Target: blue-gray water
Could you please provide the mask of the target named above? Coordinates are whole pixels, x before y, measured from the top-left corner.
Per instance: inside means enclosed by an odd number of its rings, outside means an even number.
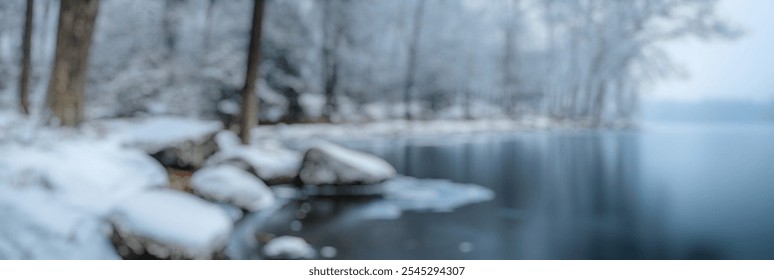
[[[530,132],[452,137],[420,138],[397,138],[348,143],[353,147],[378,154],[394,164],[400,173],[423,178],[443,178],[458,182],[475,183],[492,189],[497,194],[493,201],[465,206],[450,213],[428,213],[406,212],[398,219],[378,220],[358,219],[358,211],[371,200],[311,200],[311,214],[305,218],[301,230],[280,229],[277,233],[301,236],[316,247],[331,246],[338,248],[336,258],[351,259],[727,259],[774,259],[774,125],[675,125],[667,126],[649,126],[637,131]]]

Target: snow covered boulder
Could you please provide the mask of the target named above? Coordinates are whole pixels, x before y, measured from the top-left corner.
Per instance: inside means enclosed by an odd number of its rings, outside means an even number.
[[[230,131],[222,131],[216,135],[216,141],[219,151],[206,160],[205,166],[230,165],[241,168],[254,174],[269,185],[284,184],[292,183],[297,176],[302,157],[300,153],[287,149],[277,142],[271,141],[264,141],[250,145],[242,145],[236,135]]]
[[[78,137],[71,139],[60,139],[56,142],[48,143],[43,139],[38,139],[36,143],[28,145],[7,145],[0,148],[0,185],[8,185],[23,189],[43,189],[49,191],[51,196],[55,196],[57,201],[96,215],[105,215],[113,209],[114,204],[126,198],[151,189],[161,188],[169,184],[167,174],[159,163],[140,150],[122,147],[114,143]],[[64,137],[55,133],[52,137]]]
[[[264,255],[268,258],[273,259],[310,259],[316,257],[316,250],[303,239],[299,237],[289,236],[280,236],[269,241],[263,248]]]
[[[396,170],[388,163],[382,159],[372,155],[352,150],[336,145],[329,143],[322,143],[308,149],[304,156],[302,166],[299,172],[299,180],[305,184],[312,185],[358,185],[378,183],[396,176]]]
[[[127,146],[140,148],[155,158],[165,166],[183,169],[195,169],[201,167],[206,159],[218,150],[213,137],[222,127],[221,123],[216,121],[209,121],[178,117],[155,117],[153,118],[136,120],[117,120],[109,121],[105,124],[111,131],[111,136],[115,138],[121,143]]]
[[[232,230],[232,223],[227,213],[221,208],[192,195],[174,190],[163,189],[145,192],[127,199],[118,205],[109,219],[114,228],[112,239],[118,253],[124,258],[143,258],[149,256],[164,259],[208,259],[221,257]]]
[[[276,201],[273,192],[259,179],[246,171],[233,166],[225,165],[220,166],[206,167],[194,173],[191,179],[191,186],[195,194],[212,201],[230,204],[248,211],[255,211],[263,209],[271,205]]]

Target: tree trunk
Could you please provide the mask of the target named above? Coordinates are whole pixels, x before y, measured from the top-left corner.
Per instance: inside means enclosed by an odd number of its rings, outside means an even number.
[[[509,116],[513,116],[516,110],[514,102],[516,92],[515,91],[515,74],[513,62],[514,58],[515,32],[515,26],[509,21],[504,28],[504,53],[502,62],[503,70],[503,95],[504,102],[501,104]]]
[[[162,22],[165,50],[165,56],[168,60],[172,58],[176,50],[178,42],[178,37],[177,35],[182,15],[180,9],[183,2],[182,0],[166,0]]]
[[[61,2],[54,63],[47,95],[47,102],[54,118],[58,119],[59,123],[66,126],[77,126],[83,119],[84,114],[85,88],[89,54],[94,25],[99,5],[99,0],[62,0]]]
[[[338,105],[336,95],[339,77],[339,64],[340,64],[338,51],[344,31],[344,25],[347,23],[342,23],[341,15],[345,12],[340,10],[347,8],[345,2],[332,0],[327,0],[323,2],[322,20],[323,36],[322,56],[323,68],[323,88],[326,101],[323,112],[323,118],[327,121],[331,121],[332,117],[338,110]]]
[[[258,123],[257,117],[258,111],[258,103],[256,95],[256,81],[258,77],[260,57],[260,45],[262,22],[264,7],[264,0],[255,0],[254,6],[252,26],[251,34],[248,52],[247,70],[245,78],[245,84],[241,91],[242,99],[242,104],[240,122],[240,139],[243,144],[250,144],[250,129]]]
[[[31,68],[31,43],[34,6],[34,0],[27,0],[27,4],[25,18],[25,24],[23,36],[22,50],[21,73],[19,89],[19,100],[21,109],[24,114],[29,114],[29,103],[28,99],[29,85],[29,80]]]
[[[419,39],[421,38],[422,20],[424,12],[424,8],[426,0],[418,0],[414,15],[413,28],[409,44],[407,65],[405,81],[403,90],[405,109],[405,116],[406,120],[411,120],[412,117],[410,109],[411,93],[415,85],[415,74],[417,66],[417,57],[419,49]]]
[[[208,61],[208,59],[211,47],[212,28],[213,20],[213,16],[215,0],[209,0],[208,2],[206,15],[205,20],[205,25],[203,41],[203,47],[202,56],[200,61],[200,65],[204,66]]]
[[[502,104],[508,115],[514,117],[517,112],[516,107],[516,103],[517,99],[523,99],[517,95],[521,94],[518,89],[519,83],[518,70],[518,63],[519,47],[516,41],[518,36],[517,34],[518,30],[517,21],[521,15],[519,0],[512,0],[505,3],[505,8],[509,15],[505,21],[503,30],[504,34],[503,65],[503,91],[504,95]]]

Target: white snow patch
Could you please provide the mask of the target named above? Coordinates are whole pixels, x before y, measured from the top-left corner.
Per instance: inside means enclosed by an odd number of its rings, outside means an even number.
[[[326,101],[325,97],[319,94],[304,93],[300,95],[298,99],[299,105],[303,108],[304,112],[308,117],[313,118],[319,118],[323,113]]]
[[[50,146],[22,146],[10,145],[1,151],[5,156],[0,159],[0,181],[19,188],[35,187],[49,189],[55,193],[61,201],[69,204],[73,207],[89,211],[99,215],[106,213],[118,201],[130,195],[149,189],[168,185],[168,177],[163,167],[151,157],[138,150],[123,148],[109,142],[89,140],[70,140]]]
[[[138,119],[120,119],[104,121],[98,125],[106,128],[110,137],[127,146],[139,147],[143,148],[146,152],[153,153],[157,152],[167,147],[190,140],[199,141],[214,134],[222,128],[222,124],[217,121],[211,121],[180,117],[164,116],[157,116],[152,118]]]
[[[118,258],[112,245],[108,239],[109,226],[96,216],[76,210],[61,203],[56,196],[45,190],[37,189],[28,189],[24,190],[9,188],[0,182],[0,219],[3,223],[0,227],[0,259],[114,259]]]
[[[211,204],[192,195],[174,190],[158,190],[143,193],[126,200],[119,205],[111,217],[113,223],[119,231],[134,236],[139,236],[181,251],[191,258],[208,258],[215,251],[223,248],[228,240],[232,227],[231,219],[225,211],[216,205]]]
[[[242,146],[240,138],[232,131],[228,130],[218,132],[215,136],[215,141],[218,146],[219,150],[231,150],[238,149]]]
[[[299,237],[289,236],[280,236],[269,241],[263,248],[264,253],[267,257],[272,258],[297,259],[310,259],[315,257],[316,255],[315,249],[303,239]]]
[[[207,199],[219,202],[228,203],[243,209],[250,211],[255,211],[263,209],[269,206],[275,202],[274,193],[260,180],[248,172],[233,166],[225,165],[207,167],[195,172],[191,178],[191,185],[195,193]]]
[[[423,179],[401,176],[373,186],[380,187],[383,192],[383,199],[364,204],[349,212],[344,219],[352,221],[359,220],[387,220],[401,218],[403,211],[434,212],[449,212],[466,205],[487,201],[494,198],[494,192],[485,187],[473,184],[464,184],[438,179]]]
[[[230,115],[238,115],[240,111],[240,107],[238,103],[232,100],[223,100],[217,103],[219,104],[217,105],[219,112]]]
[[[442,212],[449,212],[459,207],[466,205],[490,200],[494,198],[494,192],[489,189],[479,185],[455,183],[447,180],[435,179],[420,179],[408,177],[399,177],[382,183],[385,193],[385,200],[405,210]]]
[[[1,126],[9,126],[0,137],[0,194],[0,218],[3,222],[0,232],[0,258],[43,259],[114,259],[118,257],[109,240],[110,227],[103,219],[113,211],[116,204],[138,193],[168,185],[168,177],[163,168],[152,158],[140,150],[123,147],[115,142],[100,138],[87,128],[77,129],[49,127],[29,118],[19,116],[16,121],[2,122]]]
[[[293,178],[297,175],[301,162],[302,157],[300,153],[287,149],[283,145],[276,141],[266,140],[261,141],[252,145],[242,145],[236,135],[230,131],[222,131],[216,135],[216,142],[221,150],[210,157],[205,164],[206,166],[219,165],[224,163],[236,161],[245,163],[256,172],[257,176],[266,181],[271,181],[280,178]]]
[[[381,120],[365,123],[352,123],[332,124],[322,123],[282,125],[265,125],[254,128],[252,132],[256,139],[306,140],[313,139],[343,140],[383,138],[388,137],[421,136],[439,136],[496,132],[511,132],[553,129],[577,129],[583,125],[573,121],[566,121],[560,122],[544,117],[524,117],[518,120],[506,118],[494,118],[467,120],[422,120],[416,121],[394,120]],[[383,114],[376,109],[368,109],[374,115]]]

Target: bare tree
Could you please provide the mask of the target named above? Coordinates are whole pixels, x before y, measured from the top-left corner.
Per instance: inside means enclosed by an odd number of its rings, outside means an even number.
[[[216,0],[209,0],[207,6],[205,21],[205,26],[203,42],[203,49],[202,62],[205,62],[207,57],[209,54],[211,46],[211,42],[212,28],[214,8]]]
[[[405,119],[410,120],[412,119],[410,108],[411,94],[415,86],[415,79],[417,64],[417,58],[419,50],[419,41],[421,37],[422,25],[426,0],[419,0],[416,5],[413,17],[412,31],[410,40],[408,46],[408,55],[405,81],[403,90],[405,109]]]
[[[335,91],[337,87],[339,70],[339,65],[336,50],[339,46],[343,30],[343,25],[339,24],[336,13],[339,7],[334,6],[339,0],[324,0],[322,4],[323,6],[322,18],[323,36],[322,49],[324,94],[326,98],[326,101],[323,113],[323,117],[329,120],[337,109],[337,104],[335,98]]]
[[[21,72],[19,90],[19,100],[21,109],[24,114],[29,114],[29,103],[28,98],[29,84],[29,80],[31,69],[31,45],[34,9],[34,0],[27,0],[27,4],[25,18],[25,27],[23,35],[21,68]]]
[[[521,20],[520,4],[520,0],[511,0],[504,3],[505,5],[504,10],[508,13],[504,21],[503,29],[504,39],[504,49],[502,62],[503,72],[503,84],[504,100],[503,104],[507,112],[511,115],[516,114],[516,102],[519,92],[517,88],[519,84],[518,69],[519,44],[518,43],[518,21]]]
[[[262,22],[264,9],[264,0],[255,0],[254,6],[251,35],[248,51],[247,69],[245,79],[245,84],[241,91],[242,101],[239,134],[242,144],[250,144],[250,129],[258,124],[257,116],[258,112],[258,103],[256,95],[256,81],[258,77],[260,59],[261,37]]]
[[[53,68],[47,96],[47,103],[53,115],[63,126],[76,126],[82,122],[84,115],[85,89],[88,60],[95,20],[98,12],[99,0],[61,0],[57,35],[57,41]]]
[[[162,26],[164,38],[165,52],[165,56],[168,60],[172,58],[176,50],[179,39],[177,34],[182,19],[181,10],[184,0],[166,0],[162,22]]]
[[[352,43],[352,30],[350,30],[353,20],[352,10],[354,7],[352,0],[324,0],[322,3],[322,13],[321,17],[322,29],[322,60],[323,88],[326,101],[322,117],[329,121],[338,110],[338,105],[336,93],[339,91],[343,60],[341,53],[345,43]]]

